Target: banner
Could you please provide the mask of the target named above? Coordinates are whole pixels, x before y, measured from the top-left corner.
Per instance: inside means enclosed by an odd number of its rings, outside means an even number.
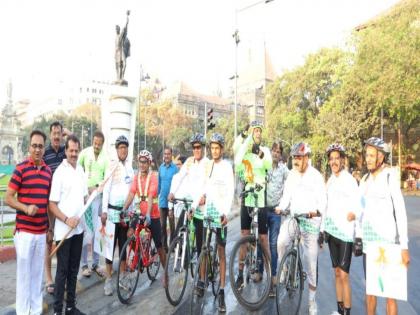
[[[394,244],[368,244],[366,252],[366,294],[376,296],[392,298],[400,300],[407,301],[407,269],[402,262],[401,251],[401,246]]]
[[[104,257],[109,260],[113,261],[113,250],[115,234],[115,224],[107,220],[105,226],[103,226],[100,218],[98,216],[97,220],[95,232],[94,237],[95,238],[94,245],[94,251],[100,255],[100,256]]]

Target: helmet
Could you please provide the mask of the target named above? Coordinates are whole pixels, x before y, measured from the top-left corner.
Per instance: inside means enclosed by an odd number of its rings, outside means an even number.
[[[372,137],[367,140],[364,141],[365,144],[365,149],[366,147],[366,146],[370,146],[374,147],[378,150],[383,152],[386,155],[390,154],[390,148],[388,144],[384,142],[381,138],[376,137]]]
[[[206,144],[206,140],[204,136],[200,133],[197,133],[191,137],[190,140],[190,144],[193,145],[195,143],[201,143],[199,144],[204,145]]]
[[[209,142],[210,144],[212,143],[216,143],[220,145],[222,147],[224,147],[225,141],[224,137],[221,134],[217,133],[213,133],[211,137]]]
[[[290,155],[295,156],[302,156],[309,155],[311,152],[309,145],[303,142],[299,142],[299,143],[294,144],[291,149]]]
[[[261,128],[259,129],[263,130],[264,126],[262,122],[260,121],[255,120],[251,122],[250,127],[255,128]]]
[[[152,154],[147,150],[141,150],[139,154],[138,155],[138,160],[140,160],[140,158],[144,157],[150,162],[151,162],[153,158],[152,159]]]
[[[129,146],[129,142],[127,138],[123,135],[121,135],[116,139],[115,144],[115,146],[117,149],[120,144],[124,144],[128,147]]]
[[[345,147],[338,143],[334,143],[330,145],[329,146],[326,151],[327,156],[329,156],[331,152],[335,151],[339,152],[340,156],[344,157],[345,155]]]

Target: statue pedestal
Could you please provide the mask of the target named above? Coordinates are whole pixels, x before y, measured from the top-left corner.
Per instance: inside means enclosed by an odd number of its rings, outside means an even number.
[[[115,146],[115,140],[121,135],[126,136],[129,141],[129,148],[127,160],[132,163],[133,157],[134,139],[136,123],[136,101],[137,93],[136,89],[131,89],[127,86],[116,85],[112,85],[111,88],[109,101],[101,107],[102,125],[102,131],[105,136],[104,148],[111,159],[117,159],[117,156]]]

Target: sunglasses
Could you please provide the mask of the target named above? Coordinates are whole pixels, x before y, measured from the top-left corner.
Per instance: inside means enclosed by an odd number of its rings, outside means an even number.
[[[192,149],[194,150],[198,150],[202,148],[200,144],[199,146],[193,146]]]

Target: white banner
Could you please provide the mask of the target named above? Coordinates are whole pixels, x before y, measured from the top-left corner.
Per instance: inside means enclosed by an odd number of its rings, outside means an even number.
[[[367,246],[366,255],[366,294],[376,296],[392,298],[400,300],[407,301],[407,268],[402,264],[401,247],[395,244],[371,244]]]
[[[104,257],[109,260],[113,261],[113,250],[115,234],[115,224],[107,220],[106,222],[106,226],[103,226],[99,217],[97,217],[97,222],[96,226],[95,231],[94,251],[100,255],[100,256]]]

